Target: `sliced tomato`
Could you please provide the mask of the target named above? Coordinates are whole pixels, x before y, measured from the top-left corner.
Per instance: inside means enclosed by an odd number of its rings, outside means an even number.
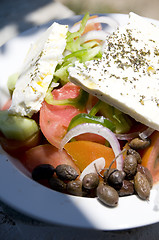
[[[157,131],[155,131],[151,136],[151,143],[150,147],[147,148],[141,152],[142,160],[142,165],[146,167],[150,170],[150,171],[152,175],[154,184],[159,182],[159,132]]]
[[[40,145],[30,149],[27,151],[26,151],[24,155],[21,159],[21,161],[27,169],[31,172],[37,166],[41,164],[49,164],[56,168],[59,164],[66,164],[70,165],[77,170],[78,173],[80,173],[79,169],[78,168],[75,164],[71,157],[67,154],[65,150],[60,151],[55,147],[50,144],[43,144],[45,145]]]
[[[99,23],[90,23],[86,25],[84,31],[82,35],[90,31],[95,30],[101,30],[102,29],[102,25]],[[92,19],[99,17],[96,15],[92,15],[94,16],[90,16],[89,19],[89,20]],[[75,26],[81,23],[81,21],[80,21],[76,23],[73,25]]]
[[[23,153],[29,149],[38,145],[41,141],[41,132],[39,131],[25,141],[19,141],[10,139],[6,139],[1,133],[0,136],[0,143],[2,147],[6,152],[15,157],[18,157],[22,155],[22,153]]]
[[[70,106],[50,105],[45,102],[44,102],[40,110],[40,127],[42,132],[48,141],[49,142],[56,147],[59,148],[60,143],[65,134],[66,134],[67,128],[72,118],[78,114],[86,111],[81,111],[73,106]],[[62,88],[53,90],[52,94],[55,100],[61,100],[71,98],[75,98],[79,95],[80,91],[80,88],[72,83],[66,83]]]
[[[12,101],[13,100],[9,99],[2,108],[1,110],[5,110],[9,109],[10,105],[11,106]]]
[[[90,31],[97,30],[97,31],[102,29],[102,25],[99,23],[91,23],[87,24],[83,33],[84,34]],[[93,19],[99,17],[96,15],[94,15],[89,18],[89,19]]]

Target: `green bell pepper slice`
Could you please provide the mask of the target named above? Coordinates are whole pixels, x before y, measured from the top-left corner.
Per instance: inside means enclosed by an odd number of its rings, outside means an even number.
[[[99,124],[110,129],[111,131],[115,131],[115,126],[111,121],[107,119],[102,116],[92,116],[86,113],[81,113],[77,115],[76,115],[71,121],[68,127],[67,131],[68,131],[76,126],[80,124],[87,123],[92,123]]]
[[[114,107],[100,100],[94,106],[91,110],[89,114],[94,116],[95,115],[98,113],[106,118],[107,118],[114,124],[116,128],[115,133],[119,134],[123,133],[127,133],[131,129],[132,123],[130,117]]]

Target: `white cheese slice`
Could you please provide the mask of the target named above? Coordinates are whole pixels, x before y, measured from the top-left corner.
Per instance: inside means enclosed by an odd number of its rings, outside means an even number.
[[[159,130],[159,27],[155,25],[146,19],[139,16],[133,13],[129,13],[129,20],[128,24],[121,26],[112,34],[106,38],[104,52],[101,59],[89,61],[84,64],[76,62],[74,67],[69,68],[70,81],[80,86],[91,94],[95,95],[100,99],[128,114],[138,121],[154,129]]]
[[[61,25],[57,23],[53,23],[43,34],[31,47],[26,57],[23,65],[22,70],[16,84],[15,89],[13,93],[12,100],[12,104],[9,110],[11,113],[16,114],[23,116],[27,116],[31,117],[34,113],[38,112],[45,97],[48,88],[52,80],[55,69],[58,63],[60,63],[63,57],[63,52],[65,48],[66,44],[66,36],[68,29],[68,25]]]

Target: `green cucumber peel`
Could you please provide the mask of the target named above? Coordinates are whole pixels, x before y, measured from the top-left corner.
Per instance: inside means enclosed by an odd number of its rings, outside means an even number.
[[[81,89],[80,88],[80,93],[76,98],[72,98],[61,100],[54,100],[51,91],[48,91],[46,95],[45,100],[48,104],[53,105],[71,105],[75,107],[80,110],[84,109],[88,100],[89,94],[83,90]]]

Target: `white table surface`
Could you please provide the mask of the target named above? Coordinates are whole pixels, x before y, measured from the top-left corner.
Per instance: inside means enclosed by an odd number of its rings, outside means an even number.
[[[48,225],[37,221],[22,215],[23,214],[19,213],[5,205],[5,203],[0,203],[0,240],[52,240],[62,240],[66,239],[73,240],[87,240],[89,239],[94,240],[98,239],[99,240],[139,240],[159,240],[159,223],[139,228],[127,230],[117,231],[102,231],[73,228],[62,226]],[[15,36],[20,32],[24,31],[33,26],[43,24],[53,19],[69,17],[73,15],[73,12],[58,2],[47,0],[16,0],[12,1],[6,0],[0,2],[0,46],[4,43],[11,38]]]
[[[54,19],[58,19],[65,18],[72,16],[74,13],[69,9],[56,0],[13,0],[15,1],[9,0],[1,0],[0,3],[0,46],[6,42],[10,39],[18,35],[18,34],[35,26],[38,26],[46,23]]]

